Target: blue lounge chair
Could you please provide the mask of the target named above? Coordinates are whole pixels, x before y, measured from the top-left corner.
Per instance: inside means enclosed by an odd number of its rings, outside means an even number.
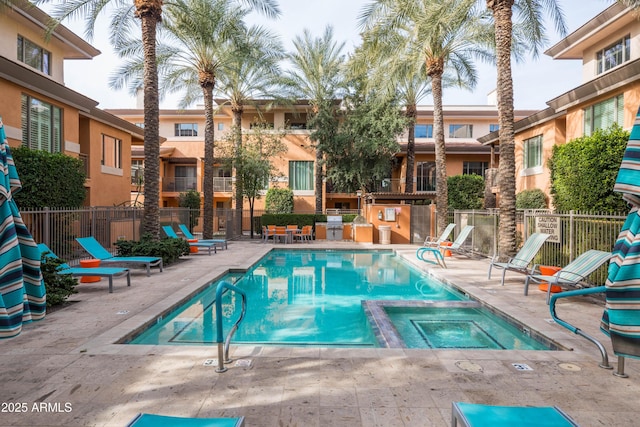
[[[452,403],[452,427],[456,427],[459,422],[462,427],[510,427],[514,426],[523,427],[578,427],[577,423],[563,411],[556,406],[548,407],[500,406],[496,406],[458,402]]]
[[[529,282],[539,283],[548,282],[546,302],[549,304],[552,286],[569,285],[576,285],[587,280],[588,276],[601,266],[610,260],[613,255],[612,253],[598,250],[588,250],[579,256],[552,276],[543,275],[534,273],[528,274],[525,280],[524,295],[528,295]]]
[[[228,247],[227,240],[225,239],[198,239],[194,236],[193,235],[186,226],[185,224],[179,224],[178,226],[185,237],[186,238],[190,240],[198,240],[198,242],[212,242],[220,245],[222,249],[227,249]]]
[[[141,413],[136,416],[126,427],[244,427],[244,417],[226,418],[194,418],[178,417]]]
[[[531,269],[528,269],[534,258],[550,235],[543,233],[532,233],[527,239],[517,254],[506,262],[498,262],[496,255],[492,260],[489,267],[488,275],[488,279],[491,279],[492,267],[498,268],[503,270],[501,284],[504,286],[505,275],[507,271],[511,271],[526,274],[534,274],[533,265]]]
[[[158,266],[161,273],[163,270],[163,262],[162,257],[132,256],[130,257],[114,256],[110,253],[93,237],[85,237],[81,238],[76,238],[76,240],[84,249],[88,253],[94,258],[100,259],[102,264],[116,263],[121,264],[145,265],[147,276],[150,276],[150,268],[153,267]]]
[[[441,243],[446,241],[456,225],[455,223],[449,223],[441,235],[437,239],[433,239],[431,236],[427,236],[422,246],[425,247],[439,247]]]
[[[65,263],[61,263],[57,272],[58,275],[72,275],[73,277],[84,276],[90,276],[107,277],[109,281],[109,293],[113,293],[113,277],[120,277],[126,275],[127,279],[127,286],[131,286],[130,276],[130,272],[128,268],[103,267],[91,268],[74,268]],[[42,255],[48,258],[59,259],[45,243],[39,243],[38,247]]]
[[[207,249],[210,256],[211,253],[212,248],[216,254],[217,252],[217,245],[215,242],[193,241],[188,241],[190,247],[194,247]],[[180,239],[180,238],[175,232],[170,225],[166,225],[161,227],[162,228],[167,237],[173,238]]]

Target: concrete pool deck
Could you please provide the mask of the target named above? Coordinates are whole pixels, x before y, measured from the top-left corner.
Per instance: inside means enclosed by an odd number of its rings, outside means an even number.
[[[106,282],[80,284],[70,306],[52,313],[42,321],[26,325],[18,337],[0,341],[0,426],[124,426],[139,412],[191,417],[245,416],[247,426],[448,426],[451,421],[451,401],[461,401],[498,405],[559,406],[582,426],[636,426],[640,417],[640,361],[628,359],[625,368],[629,378],[616,378],[611,371],[597,367],[601,357],[593,344],[550,321],[544,293],[532,288],[527,298],[523,294],[523,275],[508,274],[505,286],[500,286],[500,271],[487,281],[488,259],[447,258],[448,270],[416,261],[414,245],[361,245],[343,242],[318,242],[289,245],[262,244],[257,241],[234,241],[215,255],[198,254],[146,277],[143,270],[133,269],[131,288],[126,287],[126,279],[114,279],[114,293],[108,294]],[[123,345],[114,343],[146,323],[154,321],[163,311],[230,269],[245,270],[275,246],[290,249],[324,248],[393,249],[412,263],[515,318],[573,351],[359,349],[232,346],[230,355],[241,363],[229,363],[227,373],[215,373],[215,366],[204,366],[207,359],[217,358],[217,347]],[[558,315],[598,339],[607,347],[611,365],[616,366],[608,338],[597,329],[604,303],[585,297],[568,299],[558,304]]]

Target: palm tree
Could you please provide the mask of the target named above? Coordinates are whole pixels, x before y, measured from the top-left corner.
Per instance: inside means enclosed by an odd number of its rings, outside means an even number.
[[[547,12],[555,23],[558,31],[563,34],[566,32],[562,11],[555,0],[536,1],[524,0],[486,0],[486,6],[492,13],[494,22],[497,63],[497,90],[499,122],[499,139],[500,149],[499,178],[498,182],[500,194],[499,211],[498,254],[501,259],[515,254],[516,249],[515,164],[513,82],[512,78],[511,61],[514,31],[513,13],[516,12],[517,33],[528,40],[531,52],[536,56],[546,41],[542,13]]]
[[[245,9],[231,6],[226,0],[178,0],[165,13],[164,23],[157,49],[161,80],[160,93],[174,92],[183,93],[179,107],[185,108],[200,100],[204,99],[205,128],[204,132],[203,215],[203,238],[213,238],[214,201],[213,174],[215,142],[213,93],[219,73],[223,72],[227,61],[231,61],[237,53],[244,49],[244,19],[249,12]],[[117,51],[122,57],[133,57],[115,75],[111,82],[115,88],[120,88],[127,80],[131,81],[130,88],[132,92],[136,90],[142,57],[136,40],[130,38],[126,45],[121,45]]]
[[[341,52],[344,48],[344,42],[338,43],[334,40],[332,27],[326,26],[322,37],[314,38],[306,28],[301,36],[296,36],[293,42],[296,51],[289,54],[289,60],[294,67],[285,74],[285,84],[292,92],[293,96],[309,100],[312,110],[312,117],[318,114],[321,108],[332,108],[333,103],[329,102],[340,97],[344,83],[343,71],[344,57]],[[323,188],[323,153],[321,148],[323,141],[319,140],[316,144],[315,185],[315,212],[322,212]]]
[[[144,211],[142,225],[143,231],[156,238],[160,236],[159,205],[160,152],[158,74],[156,52],[156,35],[158,25],[161,21],[164,2],[160,0],[134,0],[133,2],[122,0],[36,0],[36,3],[56,3],[51,14],[55,21],[51,28],[65,19],[82,16],[86,18],[85,34],[92,40],[95,24],[99,16],[111,5],[115,8],[111,21],[110,42],[116,46],[131,33],[132,21],[135,17],[140,20],[142,48],[144,55],[143,80],[144,112],[144,147],[145,159],[144,178],[145,188]],[[235,0],[258,10],[267,16],[274,17],[280,15],[276,0]],[[173,3],[166,3],[167,8],[172,7]]]
[[[275,98],[280,76],[280,62],[284,57],[284,49],[279,37],[262,27],[255,26],[248,29],[244,35],[243,43],[246,49],[229,53],[225,66],[225,70],[219,77],[216,93],[222,96],[230,104],[233,115],[233,136],[236,153],[242,153],[242,132],[241,123],[244,106],[248,104],[255,104],[257,99]],[[242,180],[236,180],[235,196],[236,202],[236,223],[241,233],[243,211],[244,191],[242,187]],[[236,166],[236,176],[242,176],[242,163],[238,162]]]
[[[483,17],[475,7],[476,0],[376,0],[365,9],[361,16],[361,24],[365,29],[365,43],[377,58],[383,60],[377,65],[393,84],[396,80],[405,84],[400,86],[406,101],[406,114],[411,119],[407,151],[406,192],[413,192],[413,173],[415,153],[415,143],[413,128],[417,115],[418,78],[422,75],[425,82],[430,79],[434,105],[434,128],[437,192],[436,196],[438,233],[443,232],[447,222],[448,200],[442,95],[443,87],[451,84],[471,88],[475,86],[478,77],[471,58],[477,57],[488,60],[492,58],[491,53],[482,46],[487,44],[487,31],[483,25]]]

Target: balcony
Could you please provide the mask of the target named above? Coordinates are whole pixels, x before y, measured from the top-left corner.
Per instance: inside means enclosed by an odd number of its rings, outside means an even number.
[[[197,177],[164,177],[162,184],[162,191],[167,192],[185,192],[189,190],[197,190]]]
[[[233,193],[233,184],[234,178],[230,177],[214,177],[213,180],[214,192],[218,192]]]

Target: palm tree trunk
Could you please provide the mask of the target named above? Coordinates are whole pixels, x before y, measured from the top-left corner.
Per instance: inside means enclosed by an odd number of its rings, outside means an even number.
[[[407,155],[406,174],[405,193],[414,193],[414,188],[413,184],[414,178],[415,156],[415,125],[417,117],[417,110],[416,105],[406,105],[406,115],[409,119],[408,139],[407,146]]]
[[[492,10],[495,24],[497,60],[497,80],[499,124],[500,157],[498,182],[499,186],[499,203],[498,256],[503,259],[515,254],[516,213],[515,202],[515,152],[514,131],[513,86],[511,65],[512,15],[513,0],[487,0],[488,7]]]
[[[214,164],[215,135],[213,109],[213,94],[214,82],[207,81],[202,87],[204,98],[205,120],[205,133],[203,182],[204,203],[203,204],[203,239],[213,239],[214,223],[214,188],[213,184]]]
[[[323,152],[317,146],[316,149],[315,176],[315,213],[323,213]]]
[[[447,225],[448,201],[447,172],[446,169],[446,152],[444,132],[444,127],[442,97],[442,74],[438,72],[430,75],[434,105],[434,129],[435,151],[436,175],[436,197],[437,235],[441,235]]]
[[[235,235],[242,235],[242,227],[244,192],[242,186],[242,180],[238,178],[241,176],[242,172],[240,162],[236,163],[235,201],[236,219],[235,224],[236,226]],[[239,155],[242,148],[242,130],[241,125],[243,110],[242,104],[237,106],[232,106],[235,148],[236,158]]]
[[[144,178],[144,209],[142,225],[143,233],[149,234],[155,239],[159,239],[160,235],[159,207],[160,157],[159,112],[158,77],[156,55],[156,27],[161,18],[161,2],[157,8],[152,7],[140,9],[136,0],[136,12],[141,20],[144,61],[143,79],[144,89],[144,153],[145,157]]]

